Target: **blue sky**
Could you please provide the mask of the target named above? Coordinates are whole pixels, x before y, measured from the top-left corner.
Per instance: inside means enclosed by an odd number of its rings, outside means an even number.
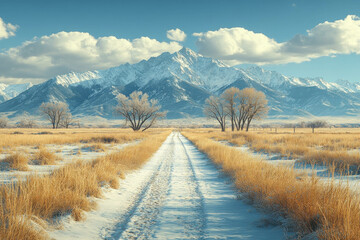
[[[82,71],[105,68],[127,62],[133,63],[165,51],[174,51],[183,46],[188,47],[205,55],[221,59],[232,65],[245,64],[258,64],[267,69],[276,70],[287,75],[303,77],[314,77],[321,76],[330,81],[345,79],[352,81],[360,81],[360,52],[359,19],[354,17],[342,22],[349,15],[360,16],[360,2],[355,0],[336,1],[332,0],[319,0],[315,1],[301,0],[272,1],[261,0],[215,1],[211,0],[145,1],[82,1],[34,1],[0,0],[0,17],[5,25],[9,27],[7,35],[0,36],[0,66],[0,81],[9,82],[43,81],[53,75],[73,71]],[[167,38],[167,31],[177,28],[184,32],[187,36],[183,42],[181,38],[171,40]],[[316,28],[312,34],[318,37],[309,37],[307,31],[327,21],[331,23],[321,29]],[[347,43],[342,43],[339,34],[349,34],[353,39]],[[330,33],[328,37],[337,38],[337,43],[321,37],[328,28]],[[303,35],[301,49],[296,39],[291,41],[297,35]],[[75,49],[79,42],[86,42],[86,49]],[[301,52],[306,43],[306,54]],[[83,34],[68,34],[74,32],[87,33]],[[70,60],[75,58],[78,62],[72,63]],[[49,36],[60,32],[65,32],[59,35]],[[330,52],[325,49],[329,43]],[[250,45],[247,39],[254,40]],[[105,41],[96,41],[105,37]],[[116,51],[113,46],[118,46]],[[106,38],[112,36],[116,38]]]

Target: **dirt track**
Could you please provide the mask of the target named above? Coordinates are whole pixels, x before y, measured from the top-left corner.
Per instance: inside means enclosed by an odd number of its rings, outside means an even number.
[[[180,134],[176,132],[171,134],[162,146],[162,152],[158,166],[137,196],[134,203],[114,229],[113,233],[106,239],[281,239],[285,236],[279,227],[270,226],[264,227],[268,221],[264,215],[260,214],[250,206],[237,199],[236,192],[230,184],[228,179],[221,174],[206,157],[195,148],[193,144]]]
[[[178,132],[172,132],[160,148],[148,162],[140,169],[126,175],[125,179],[121,181],[119,189],[108,189],[103,198],[98,200],[98,209],[87,213],[86,220],[82,222],[76,222],[70,219],[64,223],[64,229],[51,232],[51,236],[55,239],[205,239],[254,239],[259,240],[264,239],[285,239],[284,230],[279,226],[273,225],[274,221],[270,218],[242,200],[238,200],[238,194],[230,179],[222,174],[220,169],[216,168],[213,163],[188,140]]]

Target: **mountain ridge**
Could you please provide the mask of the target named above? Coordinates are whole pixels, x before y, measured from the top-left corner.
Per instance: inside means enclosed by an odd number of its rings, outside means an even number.
[[[114,118],[113,108],[116,104],[116,94],[121,93],[127,95],[136,90],[142,91],[148,94],[150,98],[158,99],[164,110],[168,111],[168,118],[200,117],[204,116],[202,110],[205,99],[211,95],[219,95],[226,89],[233,86],[241,88],[252,87],[265,93],[269,101],[270,110],[268,115],[273,116],[279,115],[283,116],[304,115],[326,116],[355,115],[360,114],[360,85],[354,84],[348,82],[330,83],[320,78],[304,78],[288,77],[277,72],[263,69],[259,67],[252,67],[245,69],[229,66],[218,60],[202,56],[187,48],[184,48],[172,54],[164,53],[157,57],[153,57],[135,64],[124,64],[110,69],[90,71],[79,73],[73,72],[57,76],[43,83],[33,86],[15,97],[0,104],[0,112],[12,112],[12,116],[28,111],[33,114],[38,114],[38,108],[42,102],[53,101],[62,101],[67,102],[73,114],[83,116],[93,116],[97,115],[107,118]]]
[[[0,83],[0,103],[11,99],[15,97],[26,90],[33,86],[32,83],[16,84],[12,84]]]

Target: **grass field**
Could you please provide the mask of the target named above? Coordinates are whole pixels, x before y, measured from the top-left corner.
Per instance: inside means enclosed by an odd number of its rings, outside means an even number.
[[[268,154],[276,153],[287,159],[296,159],[301,163],[323,165],[343,174],[358,174],[357,169],[360,165],[360,129],[316,129],[315,134],[311,133],[311,129],[297,129],[296,133],[291,129],[253,129],[249,132],[221,132],[217,129],[184,129],[180,131],[227,174],[231,176],[239,192],[256,205],[285,218],[293,220],[301,237],[313,233],[320,239],[357,239],[360,234],[360,192],[349,185],[337,182],[330,176],[326,181],[314,175],[308,175],[294,168],[272,164],[262,158],[250,154],[245,151],[240,151],[235,147],[246,145],[253,151]],[[157,150],[171,131],[171,129],[151,129],[145,132],[134,132],[127,129],[70,129],[66,130],[22,129],[1,129],[0,134],[1,154],[8,154],[1,160],[14,170],[28,171],[32,164],[45,165],[57,165],[59,160],[53,146],[79,145],[78,152],[74,153],[78,160],[60,166],[47,175],[30,174],[25,180],[18,181],[0,186],[0,239],[48,239],[47,229],[58,224],[54,220],[61,216],[68,216],[77,221],[84,220],[84,212],[96,209],[95,199],[102,197],[103,187],[118,188],[123,177],[129,172],[142,166]],[[82,149],[98,154],[103,153],[100,157],[87,161],[83,160]],[[134,143],[112,152],[108,152],[109,144],[115,146],[130,142]],[[20,151],[32,147],[33,152]]]
[[[140,167],[157,149],[169,133],[169,130],[156,130],[143,133],[137,133],[127,130],[108,129],[110,130],[84,129],[75,131],[73,130],[65,132],[54,131],[44,134],[33,134],[44,130],[22,130],[23,134],[12,134],[12,130],[1,131],[1,143],[3,148],[25,145],[78,143],[82,141],[94,143],[95,149],[101,149],[101,143],[116,142],[116,143],[136,140],[142,140],[137,144],[129,146],[120,151],[100,157],[91,162],[85,162],[79,161],[65,166],[55,171],[51,175],[43,176],[32,175],[25,181],[14,182],[13,184],[1,185],[0,190],[0,233],[1,239],[47,239],[45,231],[47,225],[51,225],[54,218],[68,213],[76,220],[82,220],[82,212],[90,210],[96,207],[90,197],[101,197],[101,187],[108,185],[113,188],[119,187],[119,177],[123,177],[127,171]],[[25,166],[29,158],[26,154],[14,154],[4,160],[16,164]],[[55,159],[44,147],[40,145],[38,158],[44,164]]]
[[[157,131],[151,129],[147,132],[134,132],[128,129],[97,129],[95,128],[85,129],[24,129],[14,128],[16,129],[0,129],[0,147],[3,149],[19,146],[24,146],[28,145],[33,146],[44,144],[65,144],[85,142],[100,143],[117,143],[126,142],[141,138],[145,136],[150,132]]]
[[[313,160],[326,164],[334,164],[332,149],[344,153],[348,150],[357,149],[359,146],[357,130],[337,130],[335,134],[330,131],[314,134],[306,132],[295,134],[281,132],[275,133],[256,131],[247,133],[237,132],[222,133],[218,130],[201,129],[197,130],[187,129],[182,132],[202,151],[228,174],[232,176],[238,189],[242,192],[247,193],[248,197],[261,206],[284,215],[294,220],[305,235],[313,232],[321,239],[357,239],[360,234],[360,202],[359,193],[347,186],[330,181],[321,181],[315,176],[305,176],[292,168],[274,165],[232,147],[221,144],[217,140],[226,140],[237,145],[249,144],[256,151],[277,152],[286,155],[301,157],[304,153],[304,161]],[[342,164],[352,164],[359,166],[359,157],[350,160],[337,156],[336,160]],[[320,159],[308,157],[317,152],[323,153]],[[316,146],[321,146],[322,150],[316,150]]]
[[[296,133],[293,133],[293,129],[284,129],[278,128],[275,133],[275,129],[253,129],[249,132],[231,132],[219,133],[213,130],[202,130],[207,136],[217,140],[225,140],[231,143],[239,146],[246,145],[255,151],[269,153],[278,153],[285,157],[295,159],[310,164],[317,164],[334,167],[336,171],[344,173],[348,172],[356,174],[360,166],[360,129],[342,129],[338,128],[316,129],[315,134],[311,133],[311,129],[297,129]]]

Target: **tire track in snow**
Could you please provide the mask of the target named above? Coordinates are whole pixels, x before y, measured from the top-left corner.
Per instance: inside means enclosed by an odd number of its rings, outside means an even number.
[[[171,140],[167,148],[160,157],[162,158],[160,165],[150,179],[147,185],[142,189],[137,198],[129,209],[126,215],[122,217],[123,220],[116,225],[114,233],[106,239],[203,239],[206,222],[203,203],[203,199],[191,160],[183,143],[180,137],[180,133],[172,133]]]
[[[214,165],[212,161],[193,144],[180,133],[171,133],[164,143],[144,167],[127,175],[120,188],[111,190],[105,199],[100,200],[100,210],[87,213],[87,221],[81,222],[68,221],[64,230],[60,230],[54,235],[54,239],[188,239],[255,239],[259,240],[284,239],[292,234],[285,236],[282,228],[275,223],[271,217],[243,201],[238,200],[238,193],[229,177],[220,172],[218,166]]]
[[[106,239],[148,239],[153,234],[152,227],[156,221],[157,217],[166,198],[169,187],[172,170],[171,172],[174,150],[174,137],[173,135],[168,148],[166,159],[162,160],[160,165],[149,180],[148,184],[144,187],[128,211],[126,215],[122,217],[122,221],[116,224],[114,233]]]
[[[197,216],[195,216],[195,222],[191,223],[190,223],[192,228],[194,228],[198,231],[199,235],[200,238],[203,239],[205,234],[204,229],[205,231],[206,225],[206,217],[204,209],[204,198],[200,189],[199,183],[197,178],[196,175],[192,161],[184,144],[180,137],[181,133],[177,133],[177,137],[180,142],[186,156],[187,162],[189,166],[189,170],[191,171],[191,175],[190,179],[192,184],[192,188],[193,188],[191,192],[195,194],[192,195],[195,201]]]
[[[203,199],[191,160],[183,143],[180,138],[180,133],[176,133],[175,146],[175,155],[173,171],[171,181],[171,185],[168,198],[158,222],[156,228],[154,238],[157,239],[204,239],[204,231],[206,224],[206,219],[204,211],[204,206]]]

